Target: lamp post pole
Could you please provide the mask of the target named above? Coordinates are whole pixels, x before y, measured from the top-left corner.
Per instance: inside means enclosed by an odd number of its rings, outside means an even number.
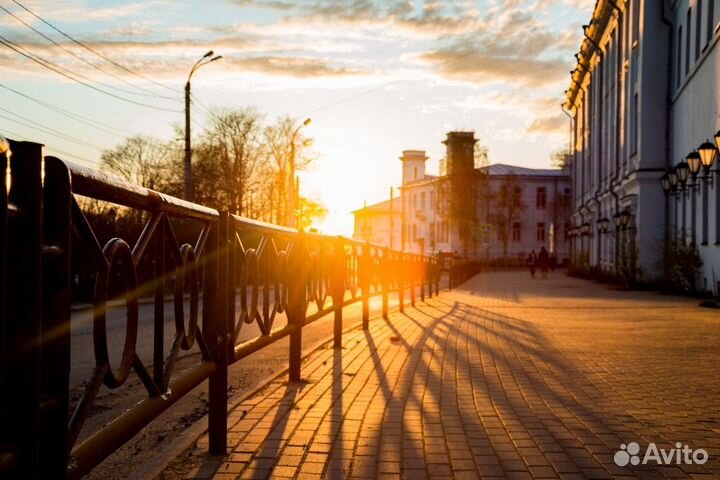
[[[220,59],[220,55],[213,57],[214,52],[210,50],[194,64],[189,74],[185,87],[185,153],[183,174],[184,184],[184,199],[188,201],[193,201],[192,163],[191,136],[190,104],[191,84],[191,78],[195,71],[207,64]]]
[[[295,129],[291,137],[291,145],[289,185],[289,196],[290,224],[291,229],[299,227],[298,220],[298,214],[297,209],[299,205],[299,189],[296,189],[295,182],[295,171],[296,149],[295,144],[297,135],[301,129],[311,123],[311,118],[307,118],[300,126]]]

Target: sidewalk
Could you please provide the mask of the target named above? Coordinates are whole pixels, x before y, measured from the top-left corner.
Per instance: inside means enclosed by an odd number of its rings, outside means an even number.
[[[230,454],[224,458],[207,457],[207,437],[199,438],[194,452],[203,462],[187,478],[337,478],[701,478],[720,478],[720,312],[697,308],[698,301],[646,292],[624,292],[557,274],[547,280],[530,280],[524,272],[482,274],[463,287],[391,316],[388,321],[374,320],[368,332],[357,330],[344,334],[344,350],[320,349],[304,360],[302,383],[288,384],[283,375],[230,412]],[[638,442],[643,450],[653,441],[659,449],[671,449],[678,442],[707,450],[710,459],[703,465],[616,465],[612,456],[627,442]]]

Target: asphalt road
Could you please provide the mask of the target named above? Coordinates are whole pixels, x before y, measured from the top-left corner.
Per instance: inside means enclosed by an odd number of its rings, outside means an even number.
[[[70,383],[72,387],[90,379],[95,365],[95,357],[93,343],[92,308],[88,307],[73,312],[71,318],[71,364]],[[108,307],[106,326],[111,367],[115,370],[120,361],[125,342],[126,328],[126,307],[122,306]],[[154,301],[139,305],[139,318],[138,335],[136,343],[136,353],[148,369],[152,368],[154,337]],[[164,359],[169,354],[175,333],[175,318],[173,302],[166,299],[164,306],[164,322],[163,326],[164,338]],[[243,325],[238,342],[247,341],[260,335],[260,330],[256,322]],[[286,324],[286,315],[277,314],[273,328],[281,327]],[[200,352],[196,344],[188,351],[181,351],[180,356]],[[186,301],[184,307],[186,329],[190,302]],[[239,310],[240,298],[238,294],[236,300]],[[198,310],[202,313],[202,300]]]

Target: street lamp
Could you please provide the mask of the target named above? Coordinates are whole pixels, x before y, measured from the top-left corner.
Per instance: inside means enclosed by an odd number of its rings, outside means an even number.
[[[599,231],[602,233],[606,233],[608,229],[609,221],[608,217],[604,217],[598,220]]]
[[[677,171],[675,169],[671,169],[668,173],[669,182],[671,187],[672,192],[676,192],[679,184],[679,179]]]
[[[190,71],[185,87],[185,148],[184,171],[184,198],[189,201],[193,201],[193,189],[191,165],[191,143],[190,120],[190,104],[191,80],[192,76],[197,70],[203,66],[220,59],[222,56],[218,55],[213,57],[214,53],[211,49],[194,64]]]
[[[718,147],[707,140],[699,146],[698,151],[704,171],[703,180],[710,183],[712,186],[713,178],[711,174],[711,169],[718,153]],[[716,135],[716,141],[720,143],[720,130]]]
[[[677,173],[678,179],[683,188],[684,188],[689,177],[690,171],[689,166],[687,162],[683,160],[675,168]]]
[[[694,181],[695,181],[702,165],[701,155],[697,151],[693,151],[687,155],[686,159],[689,169],[691,175]]]
[[[291,221],[289,226],[295,228],[298,226],[297,217],[297,204],[299,201],[299,191],[296,193],[295,180],[295,169],[296,151],[295,144],[297,135],[302,128],[307,126],[312,122],[311,118],[306,118],[302,124],[293,131],[291,138],[290,172],[289,179],[289,192],[290,198],[289,205],[289,209],[291,213]]]
[[[620,226],[623,230],[626,229],[629,223],[631,217],[631,213],[627,208],[620,212],[619,217]]]
[[[666,195],[670,193],[671,187],[669,174],[667,173],[666,173],[661,176],[660,181],[663,191]]]

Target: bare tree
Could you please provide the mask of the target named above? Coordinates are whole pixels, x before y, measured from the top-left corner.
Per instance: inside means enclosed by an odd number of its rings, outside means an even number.
[[[172,175],[171,160],[171,148],[166,144],[152,137],[139,135],[128,138],[114,149],[104,151],[101,156],[101,170],[109,171],[132,183],[155,190],[164,191]]]
[[[312,140],[304,135],[300,127],[302,126],[296,119],[289,117],[282,117],[275,124],[265,128],[264,137],[267,154],[273,165],[275,173],[273,185],[274,191],[270,196],[275,213],[276,222],[282,225],[289,225],[290,215],[291,196],[297,193],[289,191],[290,181],[295,172],[306,169],[315,158],[309,147],[312,145]]]
[[[556,168],[562,169],[566,167],[569,163],[571,156],[570,150],[568,144],[555,150],[551,154],[551,165]]]
[[[507,175],[503,180],[498,192],[493,196],[494,200],[490,210],[490,220],[495,224],[498,235],[503,245],[503,255],[508,255],[508,247],[512,230],[514,223],[518,221],[525,206],[522,200],[522,186],[515,175]]]
[[[222,110],[214,112],[210,119],[210,123],[200,139],[199,144],[195,150],[194,160],[195,198],[201,203],[214,206],[236,214],[247,214],[247,201],[252,197],[253,192],[264,179],[260,178],[258,166],[261,161],[263,151],[262,140],[262,117],[254,108],[233,110]]]

